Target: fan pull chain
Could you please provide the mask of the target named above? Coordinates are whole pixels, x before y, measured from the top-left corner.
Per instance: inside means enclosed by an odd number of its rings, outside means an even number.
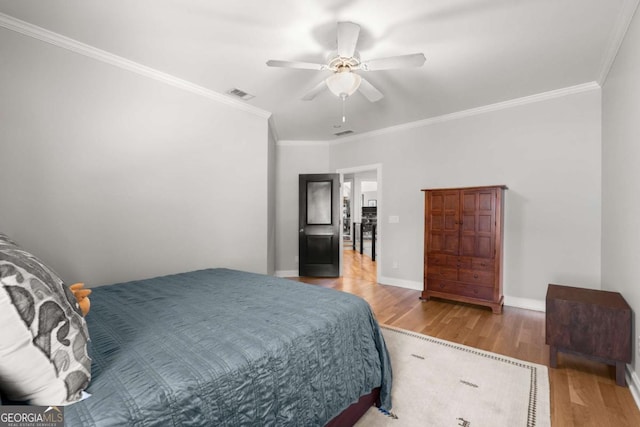
[[[342,95],[341,93],[342,105],[342,123],[346,123],[346,101],[347,95],[343,93]]]

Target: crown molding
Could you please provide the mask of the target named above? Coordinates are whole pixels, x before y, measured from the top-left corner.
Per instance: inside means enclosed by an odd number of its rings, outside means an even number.
[[[143,65],[114,54],[80,42],[76,40],[48,30],[21,20],[6,14],[0,13],[0,26],[10,30],[79,54],[117,67],[195,94],[230,106],[263,118],[269,118],[272,114],[267,111],[234,99],[188,81]]]
[[[365,138],[369,138],[396,132],[406,130],[429,126],[438,123],[450,121],[482,114],[553,99],[584,92],[601,89],[600,85],[595,81],[528,96],[475,108],[421,120],[389,127],[346,137],[341,138],[338,140],[331,140],[323,141],[331,145],[336,145]]]
[[[619,50],[623,42],[631,22],[638,7],[640,0],[625,0],[620,10],[615,24],[611,31],[607,48],[600,69],[597,82],[602,86],[603,86],[605,82]]]
[[[272,137],[276,144],[280,140],[279,135],[277,131],[276,123],[275,122],[274,115],[270,115],[268,119],[268,129]]]
[[[484,106],[443,115],[421,120],[388,127],[372,131],[349,136],[342,137],[337,140],[286,140],[278,141],[276,145],[289,146],[314,146],[326,145],[331,146],[392,133],[400,131],[429,126],[435,124],[464,118],[482,114],[553,99],[589,91],[602,89],[596,81],[586,83],[550,91]]]
[[[327,146],[331,144],[331,142],[322,140],[278,140],[276,144],[278,146],[302,146],[306,147],[315,146]]]

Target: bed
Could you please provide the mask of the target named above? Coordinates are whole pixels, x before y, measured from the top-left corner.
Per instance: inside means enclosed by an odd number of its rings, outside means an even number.
[[[65,407],[65,426],[145,425],[224,426],[260,425],[347,425],[353,422],[375,402],[384,409],[391,409],[391,365],[381,332],[368,304],[358,297],[333,290],[268,276],[226,269],[209,269],[93,288],[91,309],[86,319],[90,340],[87,347],[91,361],[91,382],[86,390],[90,397]]]

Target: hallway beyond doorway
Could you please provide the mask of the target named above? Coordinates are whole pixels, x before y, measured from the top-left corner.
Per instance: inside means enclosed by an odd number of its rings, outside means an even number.
[[[377,269],[376,262],[372,260],[370,256],[366,254],[361,254],[356,250],[345,247],[343,251],[343,275],[345,278],[365,280],[370,281],[374,284],[377,282]],[[369,252],[371,247],[369,243]]]

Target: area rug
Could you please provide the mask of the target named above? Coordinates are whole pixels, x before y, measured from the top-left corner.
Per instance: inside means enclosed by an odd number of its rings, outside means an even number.
[[[383,327],[382,331],[391,357],[393,373],[392,404],[392,413],[386,414],[372,407],[356,425],[361,427],[382,426],[408,427],[415,426],[442,427],[447,426],[478,427],[482,426],[537,427],[550,427],[550,405],[548,371],[546,366],[531,363],[400,329]]]

